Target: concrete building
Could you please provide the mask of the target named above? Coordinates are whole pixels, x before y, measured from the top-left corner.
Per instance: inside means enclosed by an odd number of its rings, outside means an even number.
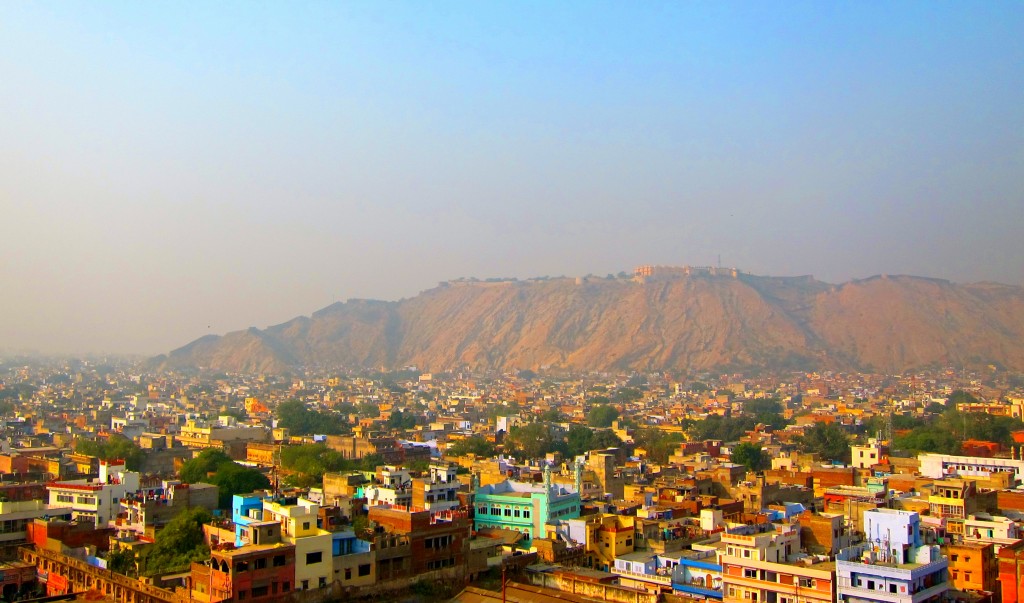
[[[252,545],[237,549],[231,548],[211,551],[211,558],[205,563],[193,563],[191,569],[191,588],[190,599],[202,603],[210,603],[250,601],[256,602],[273,600],[289,595],[295,583],[295,546],[278,542],[273,544]]]
[[[867,445],[855,445],[851,446],[852,466],[861,469],[869,469],[873,466],[882,463],[884,458],[888,456],[888,447],[887,443],[876,438],[869,438]]]
[[[545,524],[554,519],[573,519],[580,516],[580,497],[579,492],[551,483],[550,467],[545,468],[543,484],[529,483],[507,480],[494,484],[482,486],[476,490],[474,500],[476,507],[475,522],[476,528],[494,528],[511,530],[523,534],[526,546],[534,538],[544,537],[546,531]]]
[[[120,510],[119,500],[130,493],[136,493],[140,488],[140,475],[136,472],[127,471],[122,461],[101,461],[99,467],[99,477],[95,479],[87,479],[69,480],[53,482],[48,486],[50,507],[71,508],[73,520],[82,521],[90,521],[96,526],[106,526],[110,520],[114,518]]]
[[[989,458],[925,453],[918,456],[921,474],[927,477],[937,479],[959,475],[964,476],[988,476],[989,474],[1003,472],[1012,473],[1017,484],[1024,481],[1024,460],[999,458]]]
[[[995,600],[999,600],[999,561],[993,544],[980,542],[966,542],[959,544],[949,544],[944,551],[949,563],[948,567],[951,580],[953,585],[956,589],[964,591],[987,592],[996,594]]]
[[[160,529],[184,509],[199,507],[210,509],[218,508],[218,489],[216,485],[202,483],[190,484],[164,481],[161,487],[157,490],[128,493],[119,502],[120,510],[112,522],[119,538],[146,537],[152,540]]]
[[[457,494],[461,487],[461,483],[457,476],[457,466],[446,462],[434,461],[429,465],[429,476],[422,478],[412,478],[412,508],[416,510],[423,510],[434,512],[451,510],[459,507],[460,503]]]
[[[721,540],[726,549],[726,555],[721,557],[723,585],[723,600],[728,603],[735,603],[755,601],[775,601],[779,603],[832,603],[835,599],[835,564],[827,558],[802,555],[799,551],[799,525],[773,525],[769,531],[757,532],[750,534],[723,534]]]
[[[234,443],[244,446],[248,442],[268,442],[271,436],[269,428],[239,424],[234,417],[223,416],[213,423],[197,420],[189,420],[181,428],[176,438],[184,446],[196,449],[221,448]]]
[[[866,542],[846,549],[837,554],[836,568],[838,597],[842,600],[850,603],[923,603],[941,600],[949,589],[947,560],[942,557],[937,546],[922,545],[918,513],[889,509],[865,510],[863,521],[866,529]]]

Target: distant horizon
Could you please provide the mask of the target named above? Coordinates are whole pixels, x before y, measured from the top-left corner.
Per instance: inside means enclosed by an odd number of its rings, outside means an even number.
[[[400,300],[459,276],[582,275],[643,264],[733,265],[755,274],[811,275],[833,284],[888,273],[966,282],[1024,283],[1024,35],[1024,4],[997,0],[983,4],[887,3],[763,3],[455,2],[432,6],[413,2],[98,4],[45,1],[0,4],[0,110],[6,117],[0,129],[0,281],[5,284],[0,347],[58,352],[111,350],[148,355],[174,349],[181,340],[279,322],[349,298]]]
[[[504,281],[526,282],[550,279],[571,279],[592,277],[597,280],[605,280],[609,274],[617,276],[624,272],[632,276],[632,269],[617,271],[613,273],[590,273],[577,275],[563,274],[538,275],[527,277],[506,276],[500,277],[496,276],[488,277],[462,276],[438,281],[434,286],[423,289],[414,294],[391,298],[357,296],[334,300],[324,305],[280,320],[267,322],[260,325],[249,325],[221,332],[194,336],[165,349],[145,352],[93,351],[46,351],[23,348],[23,355],[55,358],[105,356],[148,358],[163,355],[194,342],[205,336],[221,337],[228,334],[252,329],[263,330],[280,325],[301,317],[310,317],[317,312],[337,304],[343,304],[355,301],[367,301],[395,303],[410,299],[448,283],[463,280],[470,282]],[[995,281],[960,281],[924,275],[879,273],[840,281],[825,281],[811,274],[752,274],[738,267],[721,265],[720,270],[730,270],[734,268],[749,276],[767,278],[810,278],[821,283],[834,286],[880,278],[898,278],[903,277],[919,279],[944,281],[959,285],[991,284],[1014,287],[1024,287],[1020,285]],[[711,266],[702,266],[686,264],[647,264],[653,266],[702,268]],[[11,350],[0,347],[0,354],[20,354],[17,350]]]

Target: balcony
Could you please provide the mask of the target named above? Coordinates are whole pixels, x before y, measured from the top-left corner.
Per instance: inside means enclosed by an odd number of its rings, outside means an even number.
[[[612,568],[612,573],[625,577],[641,580],[668,586],[672,586],[672,580],[670,575],[647,574],[618,569],[619,568]]]

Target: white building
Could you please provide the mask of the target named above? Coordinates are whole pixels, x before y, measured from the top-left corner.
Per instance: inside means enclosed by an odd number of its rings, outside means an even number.
[[[867,469],[881,462],[882,458],[887,455],[887,448],[886,443],[874,438],[870,438],[867,444],[862,446],[858,445],[851,446],[852,462],[852,466],[862,469]]]
[[[84,479],[53,482],[48,487],[50,507],[71,508],[72,518],[79,521],[93,521],[97,527],[105,527],[112,518],[116,517],[120,509],[119,501],[127,494],[137,492],[140,488],[140,477],[139,473],[126,470],[122,461],[117,461],[120,464],[113,464],[115,461],[100,461],[98,479]]]
[[[923,545],[920,538],[920,518],[916,512],[887,509],[871,509],[865,511],[863,520],[867,539],[865,543],[844,549],[837,555],[836,570],[838,599],[847,603],[918,603],[940,599],[949,588],[948,562],[940,553],[939,547]]]
[[[978,476],[983,477],[1002,472],[1013,473],[1018,482],[1024,481],[1024,460],[997,458],[988,458],[925,453],[919,455],[921,474],[930,478],[939,479],[956,475],[965,476]]]

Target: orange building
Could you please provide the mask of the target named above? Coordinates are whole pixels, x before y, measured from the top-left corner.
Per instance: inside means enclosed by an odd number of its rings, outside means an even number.
[[[994,592],[998,601],[999,581],[999,560],[994,551],[994,543],[972,542],[965,542],[961,544],[949,545],[945,552],[949,562],[949,573],[953,585],[957,590]]]

